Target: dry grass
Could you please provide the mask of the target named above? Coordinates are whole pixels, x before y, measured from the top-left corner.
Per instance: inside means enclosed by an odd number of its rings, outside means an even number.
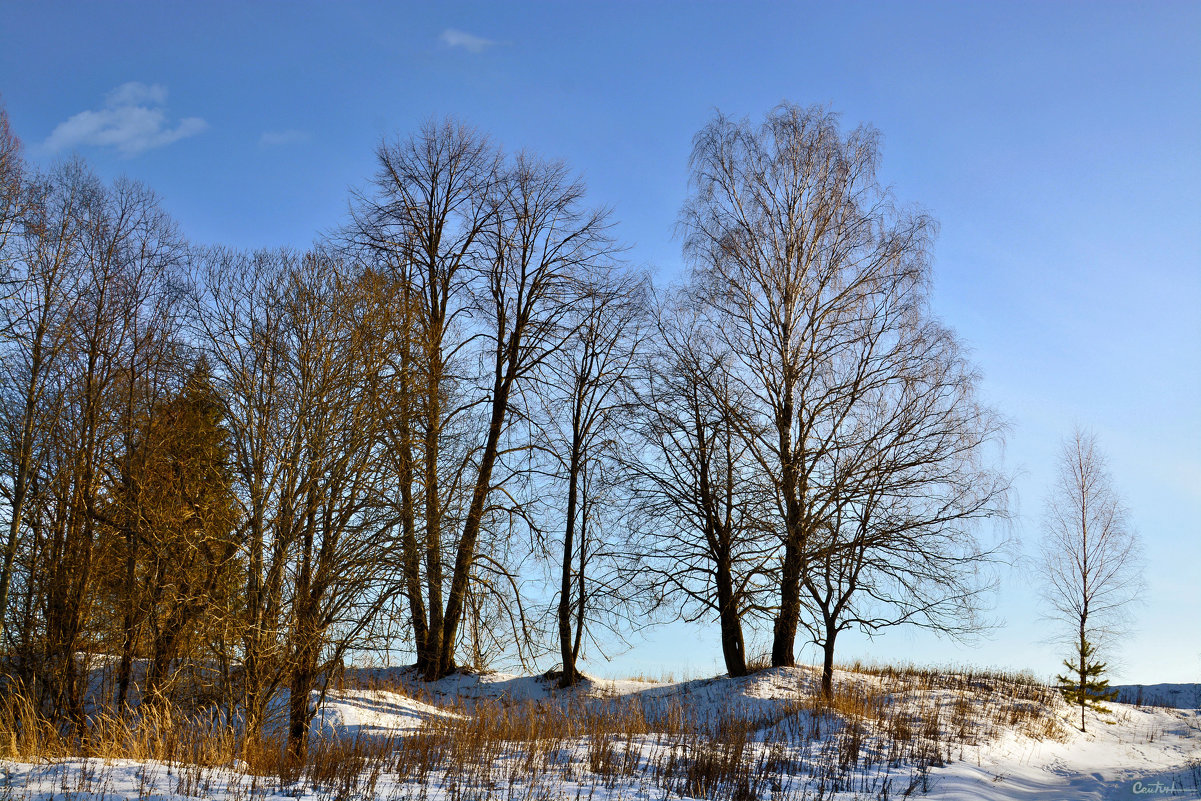
[[[11,691],[0,700],[0,757],[22,761],[74,758],[101,760],[124,758],[164,764],[182,794],[202,797],[218,778],[248,798],[272,788],[309,789],[325,800],[379,797],[424,799],[435,785],[453,799],[538,799],[570,794],[588,798],[603,788],[627,787],[630,793],[656,797],[674,794],[733,801],[771,796],[778,799],[821,797],[836,792],[887,798],[914,792],[927,783],[928,771],[1014,727],[1032,737],[1063,737],[1055,711],[1060,703],[1056,691],[1021,674],[861,666],[841,674],[830,699],[818,693],[814,674],[803,669],[779,676],[795,676],[796,692],[756,715],[732,707],[714,721],[683,702],[638,696],[608,698],[577,694],[551,696],[556,700],[519,703],[498,700],[440,706],[446,714],[432,717],[416,732],[314,740],[302,764],[288,758],[280,740],[243,741],[214,717],[161,706],[128,716],[96,715],[82,734],[53,726],[21,693]],[[103,787],[103,771],[81,769],[72,782],[81,787]],[[380,681],[371,688],[416,695],[414,688]]]

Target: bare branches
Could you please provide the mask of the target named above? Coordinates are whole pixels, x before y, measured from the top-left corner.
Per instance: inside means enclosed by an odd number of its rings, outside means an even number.
[[[572,333],[548,363],[543,383],[545,451],[555,463],[553,473],[565,486],[565,500],[557,506],[563,517],[558,600],[556,614],[562,669],[561,686],[571,686],[579,679],[576,666],[588,623],[622,618],[621,611],[634,608],[633,582],[616,581],[615,540],[619,527],[612,507],[621,449],[621,428],[634,407],[630,389],[638,355],[645,341],[646,282],[626,276],[611,277],[598,270],[582,286],[583,291],[564,323]]]
[[[392,325],[394,357],[384,369],[392,411],[388,427],[397,489],[393,503],[401,533],[399,549],[419,667],[432,679],[453,670],[460,623],[488,593],[475,566],[482,537],[492,536],[494,516],[506,511],[521,519],[523,513],[507,500],[509,483],[523,478],[516,466],[531,445],[514,439],[513,425],[522,413],[516,402],[579,323],[568,319],[577,299],[587,295],[587,272],[602,269],[612,249],[606,213],[584,207],[582,183],[571,178],[563,164],[543,161],[524,153],[507,160],[484,137],[460,124],[429,124],[414,138],[380,146],[380,168],[371,191],[357,196],[353,220],[342,237],[360,262],[388,282],[398,316]],[[515,581],[500,581],[492,587],[517,586]]]
[[[815,617],[807,626],[825,656],[823,679],[828,689],[837,634],[854,626],[870,632],[901,624],[917,625],[957,637],[976,635],[987,623],[980,616],[982,598],[994,586],[985,569],[1002,555],[1003,543],[984,547],[974,531],[982,520],[1006,518],[1009,477],[987,464],[986,451],[1004,432],[998,416],[975,399],[975,377],[951,334],[931,321],[916,325],[906,351],[890,361],[890,375],[881,377],[847,417],[834,453],[840,476],[831,510],[816,540],[811,568],[803,580],[807,605]]]
[[[641,444],[626,461],[639,518],[650,541],[645,550],[656,555],[645,568],[664,599],[677,600],[685,617],[715,612],[720,622],[724,659],[731,676],[747,672],[742,620],[759,607],[773,547],[769,511],[773,486],[759,470],[744,435],[751,423],[743,417],[744,399],[729,373],[730,355],[696,315],[697,309],[683,297],[661,310],[657,324],[657,351],[647,362],[639,390],[641,403],[635,426]]]
[[[1097,447],[1095,434],[1077,428],[1062,445],[1057,479],[1046,502],[1041,550],[1047,582],[1045,596],[1055,618],[1074,625],[1087,626],[1090,639],[1100,646],[1111,635],[1121,631],[1124,615],[1141,590],[1139,542],[1128,521],[1128,512],[1113,484],[1103,455]]]
[[[449,120],[378,146],[376,175],[352,200],[350,218],[333,241],[309,253],[197,249],[188,253],[151,193],[128,181],[105,187],[77,161],[48,177],[27,176],[0,117],[0,243],[3,259],[3,497],[11,511],[0,590],[10,662],[28,665],[51,712],[84,721],[81,649],[121,652],[118,700],[168,695],[181,664],[217,663],[228,707],[242,706],[251,736],[261,730],[272,693],[289,688],[289,745],[299,756],[312,715],[310,693],[323,691],[340,660],[370,637],[402,618],[420,670],[432,680],[453,671],[462,652],[477,666],[503,652],[528,665],[557,649],[569,685],[585,652],[653,606],[670,604],[683,618],[717,617],[728,672],[746,672],[744,625],[773,620],[773,663],[791,665],[802,612],[831,658],[838,631],[911,623],[957,634],[975,630],[991,550],[975,539],[979,521],[1004,514],[1008,480],[984,458],[1003,425],[976,397],[977,377],[954,337],[929,313],[929,250],[936,226],[923,212],[899,207],[877,178],[878,134],[868,127],[844,133],[830,111],[781,104],[757,126],[718,116],[694,140],[692,194],[681,215],[692,280],[655,309],[646,278],[620,268],[608,210],[588,206],[583,183],[563,164],[520,152],[508,156],[478,131]],[[1086,603],[1103,612],[1108,596],[1096,591]],[[144,683],[131,670],[136,659],[150,664]]]
[[[447,602],[446,623],[439,672],[444,672],[451,663],[450,645],[461,615],[471,568],[503,436],[511,420],[510,405],[514,393],[554,353],[559,350],[570,331],[565,325],[571,309],[584,288],[583,273],[604,267],[612,251],[606,212],[584,208],[582,183],[570,180],[563,164],[541,161],[521,153],[496,187],[492,202],[495,213],[489,224],[481,263],[483,283],[480,296],[491,375],[486,433],[477,458],[474,484],[456,556]]]
[[[12,259],[12,290],[4,305],[6,337],[3,352],[5,404],[5,496],[11,507],[4,574],[0,584],[11,659],[17,670],[39,693],[48,708],[82,725],[84,685],[79,651],[105,641],[119,628],[107,615],[95,620],[98,555],[110,533],[103,527],[102,510],[113,477],[121,472],[128,443],[152,401],[153,391],[167,380],[178,357],[178,271],[183,250],[177,231],[148,188],[124,180],[105,187],[77,160],[45,176],[31,176],[23,187],[19,224],[6,248]],[[10,586],[19,587],[21,611],[13,618]]]
[[[1057,479],[1046,501],[1041,548],[1044,598],[1052,618],[1063,625],[1063,640],[1073,645],[1073,658],[1064,662],[1070,676],[1059,678],[1070,700],[1080,705],[1082,731],[1085,726],[1084,709],[1111,696],[1100,677],[1106,666],[1095,657],[1124,629],[1130,605],[1138,599],[1143,587],[1140,542],[1128,522],[1128,513],[1114,485],[1093,433],[1078,428],[1062,443]]]
[[[693,263],[692,292],[730,356],[730,379],[739,387],[746,423],[740,433],[760,470],[774,486],[780,536],[779,599],[772,658],[775,665],[792,665],[802,586],[812,559],[835,546],[818,542],[866,475],[879,475],[883,449],[904,460],[904,430],[894,444],[879,441],[888,434],[888,406],[934,348],[949,335],[934,332],[924,318],[929,281],[929,249],[936,225],[923,213],[898,207],[876,178],[879,134],[868,127],[841,134],[835,116],[826,110],[782,104],[757,127],[719,115],[695,138],[692,159],[693,194],[684,208],[685,251]],[[905,408],[911,416],[922,407],[919,399]],[[927,422],[937,419],[938,410],[928,406]]]
[[[23,215],[23,207],[29,199],[24,185],[26,168],[21,157],[21,142],[11,130],[6,109],[0,104],[0,286],[7,282],[10,256],[6,249],[11,234],[16,230]]]

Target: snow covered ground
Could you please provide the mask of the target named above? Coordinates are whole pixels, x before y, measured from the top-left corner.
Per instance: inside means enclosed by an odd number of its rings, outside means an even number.
[[[1010,733],[988,746],[968,751],[962,759],[932,773],[930,799],[989,799],[994,801],[1026,799],[1080,801],[1150,798],[1201,798],[1201,718],[1196,710],[1175,710],[1140,708],[1113,703],[1110,714],[1086,714],[1086,734],[1073,727],[1064,741],[1036,740]],[[1078,724],[1074,709],[1064,714]]]
[[[987,677],[838,673],[839,714],[819,712],[812,702],[817,675],[809,668],[767,670],[741,679],[718,678],[676,683],[592,680],[565,692],[543,677],[455,675],[433,685],[416,681],[405,671],[363,671],[327,697],[314,722],[314,743],[349,742],[346,753],[329,751],[299,776],[248,774],[242,764],[202,766],[150,761],[75,759],[34,763],[0,762],[0,801],[4,799],[123,799],[251,801],[297,798],[313,801],[359,798],[447,801],[585,798],[601,801],[694,797],[852,800],[911,797],[995,801],[1154,798],[1201,798],[1201,712],[1195,709],[1112,704],[1110,714],[1088,713],[1086,734],[1075,728],[1078,712],[1057,701],[1032,710],[1029,699],[1014,702],[1014,685]],[[469,747],[476,737],[489,752],[470,766],[456,747]],[[531,741],[496,735],[517,725],[543,732]],[[596,720],[577,729],[565,725],[581,716]],[[1184,706],[1188,700],[1187,686],[1170,697]],[[614,719],[629,730],[618,735]]]

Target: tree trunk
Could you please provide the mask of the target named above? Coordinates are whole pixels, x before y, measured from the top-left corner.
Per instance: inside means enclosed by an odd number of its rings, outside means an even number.
[[[317,661],[320,647],[320,633],[317,618],[316,600],[313,591],[313,568],[316,525],[316,505],[314,497],[315,488],[310,485],[306,491],[306,507],[299,569],[294,591],[295,595],[292,608],[293,622],[293,639],[291,651],[288,745],[288,752],[295,765],[304,764],[310,720],[309,697],[314,685]]]
[[[288,741],[287,746],[289,758],[297,765],[303,764],[306,756],[308,736],[312,718],[310,707],[310,697],[315,681],[315,670],[308,655],[299,655],[293,667],[290,684]]]
[[[51,293],[46,292],[46,303],[33,338],[29,380],[25,388],[24,408],[20,449],[16,459],[16,473],[14,477],[12,501],[9,516],[9,531],[4,553],[3,565],[0,569],[0,629],[4,629],[7,614],[12,572],[25,508],[32,465],[33,439],[43,361],[43,341],[46,331]]]
[[[179,629],[172,625],[156,635],[147,672],[145,699],[153,703],[166,700],[162,691],[163,685],[174,661],[179,637]]]
[[[249,539],[250,545],[246,576],[247,609],[248,615],[247,623],[243,636],[243,657],[242,676],[245,713],[246,741],[252,741],[258,738],[263,720],[262,680],[261,675],[260,653],[262,645],[262,616],[265,610],[263,585],[264,553],[264,506],[261,490],[263,479],[261,464],[256,460],[253,466],[252,505]]]
[[[578,661],[585,622],[586,600],[585,573],[588,542],[587,537],[587,523],[588,517],[586,491],[581,501],[581,508],[579,542],[579,560],[577,574],[576,624],[572,649],[572,661],[574,666]]]
[[[295,765],[303,764],[307,750],[307,740],[312,717],[310,706],[310,695],[315,685],[318,661],[320,654],[320,629],[315,601],[311,593],[311,562],[310,557],[312,522],[305,535],[306,551],[296,589],[298,597],[294,608],[294,639],[290,670],[289,724],[288,733],[288,752]]]
[[[747,669],[744,642],[741,623],[736,610],[724,608],[720,615],[721,632],[723,655],[727,672],[730,677],[737,677],[747,675]]]
[[[128,698],[128,693],[131,682],[132,666],[138,624],[137,601],[136,564],[135,548],[136,544],[136,536],[131,526],[127,527],[125,533],[126,549],[125,576],[126,608],[123,615],[122,628],[123,634],[121,658],[118,672],[117,683],[116,709],[119,714],[124,714]]]
[[[1083,733],[1086,729],[1085,713],[1087,702],[1086,692],[1088,679],[1087,670],[1086,612],[1080,620],[1078,659],[1079,677],[1078,698],[1080,705],[1081,729]]]
[[[795,642],[799,623],[800,599],[801,554],[799,545],[789,533],[789,540],[786,544],[780,579],[780,608],[775,621],[772,655],[772,667],[788,667],[795,666]]]
[[[780,607],[775,623],[772,656],[772,667],[795,667],[795,642],[800,618],[801,577],[803,566],[804,533],[802,529],[802,516],[801,499],[798,495],[797,480],[790,429],[793,406],[790,397],[786,400],[783,421],[779,423],[781,434],[780,439],[783,487],[785,494],[785,551],[780,574]]]
[[[456,558],[450,591],[447,602],[438,667],[439,676],[448,675],[453,668],[453,652],[457,629],[462,613],[479,533],[482,525],[484,509],[491,486],[492,471],[496,460],[518,354],[517,345],[521,337],[520,330],[515,330],[511,335],[507,369],[499,353],[489,427],[463,532]]]
[[[826,634],[823,644],[823,663],[821,683],[822,698],[829,702],[833,694],[833,677],[835,646],[838,629],[828,620],[826,626]]]
[[[76,660],[80,637],[83,630],[88,592],[91,588],[92,546],[94,539],[94,512],[91,493],[93,482],[93,473],[90,462],[85,470],[84,486],[89,489],[83,500],[81,512],[83,517],[77,546],[79,550],[71,561],[70,575],[67,579],[69,590],[65,610],[65,625],[62,630],[63,635],[59,643],[65,658],[67,695],[69,714],[78,732],[82,733],[86,727],[85,703],[86,691]]]
[[[795,641],[800,617],[800,590],[802,566],[802,554],[801,499],[798,495],[796,460],[792,430],[795,409],[792,383],[787,381],[782,403],[775,416],[780,459],[780,479],[785,501],[785,519],[784,523],[785,545],[780,575],[780,606],[774,625],[772,655],[772,667],[790,667],[795,665]]]
[[[121,659],[118,670],[116,699],[115,707],[118,714],[124,714],[128,698],[128,693],[131,682],[134,642],[134,628],[127,611],[124,627]]]
[[[25,471],[19,467],[10,512],[9,530],[3,558],[3,565],[0,569],[0,633],[7,639],[7,630],[3,625],[7,618],[8,599],[11,585],[11,576],[17,548],[25,501]]]
[[[734,591],[733,565],[730,560],[729,537],[726,533],[716,551],[716,562],[713,566],[713,582],[717,591],[717,617],[722,629],[722,656],[725,660],[725,671],[730,677],[745,676],[747,672],[746,644],[742,639],[742,622]],[[710,542],[714,542],[718,537],[710,537]]]
[[[424,486],[426,509],[425,519],[426,577],[429,607],[428,629],[425,636],[427,659],[424,675],[426,680],[436,680],[450,672],[449,666],[443,664],[443,653],[447,650],[445,629],[446,625],[442,593],[441,526],[438,474],[438,431],[440,407],[437,395],[439,391],[436,380],[431,380],[426,399],[427,411],[424,450]]]
[[[416,532],[412,486],[412,461],[411,450],[406,443],[402,445],[402,467],[401,484],[402,506],[402,550],[404,565],[406,589],[408,594],[411,624],[417,658],[416,666],[418,671],[424,673],[429,664],[428,626],[421,588],[420,566],[421,558]],[[407,429],[402,436],[407,437]]]
[[[560,688],[566,688],[575,684],[578,679],[575,667],[575,654],[572,641],[571,608],[572,566],[574,550],[574,535],[577,506],[579,463],[579,453],[578,436],[573,441],[569,467],[567,509],[562,558],[560,596],[558,607],[558,626],[562,664],[562,675],[559,682]]]

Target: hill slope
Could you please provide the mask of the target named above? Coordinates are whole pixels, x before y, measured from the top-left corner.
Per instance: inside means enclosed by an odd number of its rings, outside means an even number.
[[[1087,734],[1073,728],[1074,714],[1052,690],[1025,677],[986,673],[880,669],[837,673],[835,697],[821,700],[813,668],[770,669],[750,676],[667,683],[591,680],[565,692],[543,677],[456,675],[428,685],[404,670],[352,672],[344,686],[331,691],[317,712],[309,764],[301,771],[267,758],[254,764],[195,756],[204,749],[175,749],[171,761],[83,758],[0,762],[0,799],[81,799],[154,798],[163,801],[204,798],[232,801],[290,798],[324,801],[353,798],[438,800],[591,798],[597,801],[670,798],[870,799],[926,796],[933,799],[1034,799],[1197,798],[1201,773],[1201,718],[1197,709],[1146,708],[1114,703],[1110,714],[1089,713]],[[111,747],[100,755],[120,756]]]

